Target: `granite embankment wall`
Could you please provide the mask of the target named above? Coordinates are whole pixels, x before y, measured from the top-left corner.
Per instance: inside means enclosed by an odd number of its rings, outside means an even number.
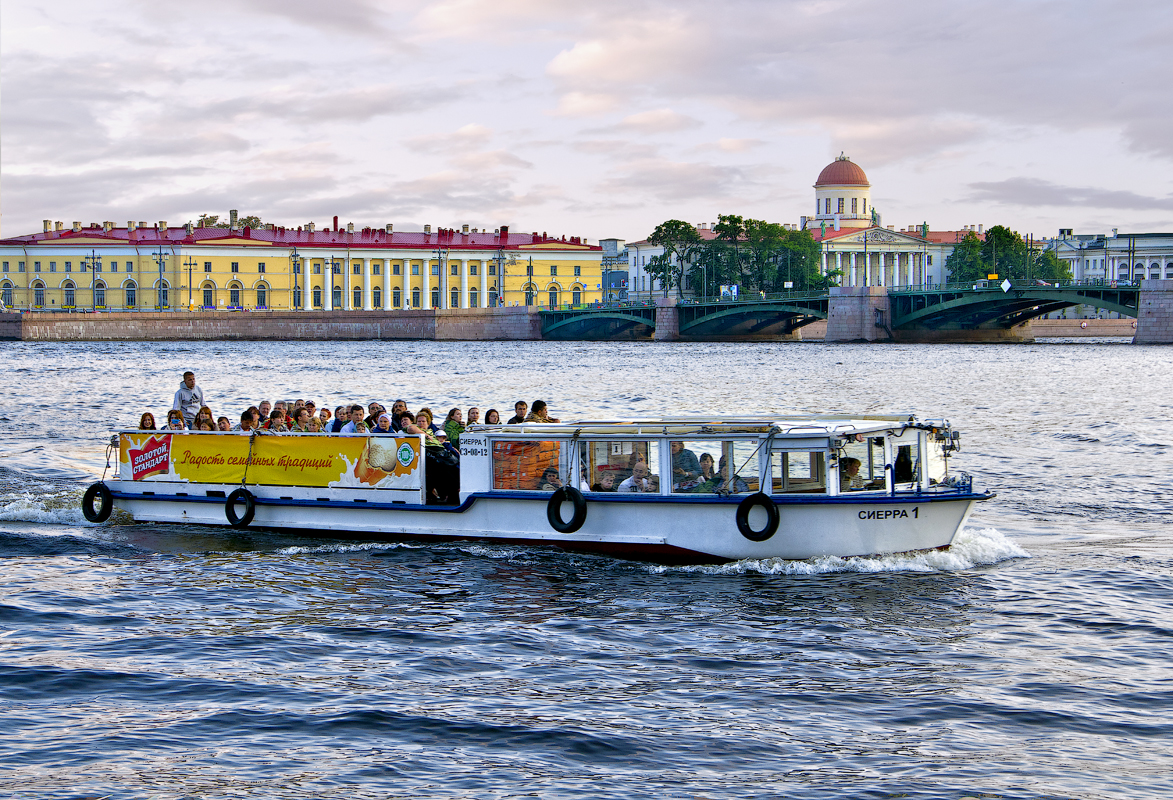
[[[541,338],[540,317],[536,310],[519,308],[436,310],[296,312],[213,312],[29,313],[18,315],[0,315],[0,335],[4,334],[7,317],[16,317],[16,322],[9,329],[11,337],[30,341],[199,340],[537,340]]]

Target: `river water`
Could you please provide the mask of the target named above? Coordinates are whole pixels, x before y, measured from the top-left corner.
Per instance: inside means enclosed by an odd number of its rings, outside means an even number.
[[[0,796],[46,798],[429,797],[1164,798],[1173,772],[1173,505],[1167,487],[1173,443],[1173,350],[1103,341],[1009,346],[594,343],[0,343],[0,592]],[[980,506],[952,551],[930,555],[673,568],[535,549],[468,545],[362,544],[170,525],[86,524],[76,507],[83,488],[102,474],[107,433],[151,409],[160,418],[186,369],[195,369],[213,411],[231,416],[263,398],[309,397],[322,404],[406,398],[411,406],[497,408],[508,416],[514,399],[544,398],[561,418],[806,411],[904,412],[947,417],[964,432],[959,464],[999,497]]]

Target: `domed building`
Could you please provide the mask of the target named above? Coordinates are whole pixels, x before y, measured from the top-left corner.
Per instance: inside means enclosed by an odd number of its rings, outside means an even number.
[[[822,170],[814,186],[816,193],[816,211],[812,226],[808,220],[808,227],[821,226],[825,221],[827,227],[844,228],[863,228],[872,226],[870,203],[870,184],[863,169],[842,154]]]

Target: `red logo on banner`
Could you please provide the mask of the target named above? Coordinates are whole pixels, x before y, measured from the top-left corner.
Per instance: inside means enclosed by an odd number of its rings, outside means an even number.
[[[170,467],[170,456],[171,434],[166,434],[158,438],[152,437],[148,439],[142,448],[137,450],[132,448],[128,450],[133,480],[137,481],[154,474],[168,472]]]

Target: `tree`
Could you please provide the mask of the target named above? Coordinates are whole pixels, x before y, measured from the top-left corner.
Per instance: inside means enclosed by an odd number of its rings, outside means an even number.
[[[1068,262],[1058,259],[1054,251],[1048,250],[1038,255],[1034,262],[1033,276],[1044,280],[1057,282],[1071,280],[1072,274]]]
[[[647,266],[646,272],[662,283],[665,298],[670,288],[676,288],[679,296],[683,285],[683,278],[691,262],[698,253],[702,241],[694,226],[689,223],[674,219],[660,223],[648,238],[650,244],[663,248],[663,254],[653,257]]]
[[[948,278],[951,282],[971,282],[986,278],[989,268],[982,256],[983,243],[978,238],[975,232],[970,231],[954,248],[946,260],[945,267]]]
[[[999,224],[987,229],[981,248],[982,260],[989,268],[989,273],[996,274],[1001,278],[1026,278],[1026,244],[1019,234]]]
[[[198,222],[196,227],[203,228],[217,227],[218,215],[210,215],[205,213],[200,215]]]

